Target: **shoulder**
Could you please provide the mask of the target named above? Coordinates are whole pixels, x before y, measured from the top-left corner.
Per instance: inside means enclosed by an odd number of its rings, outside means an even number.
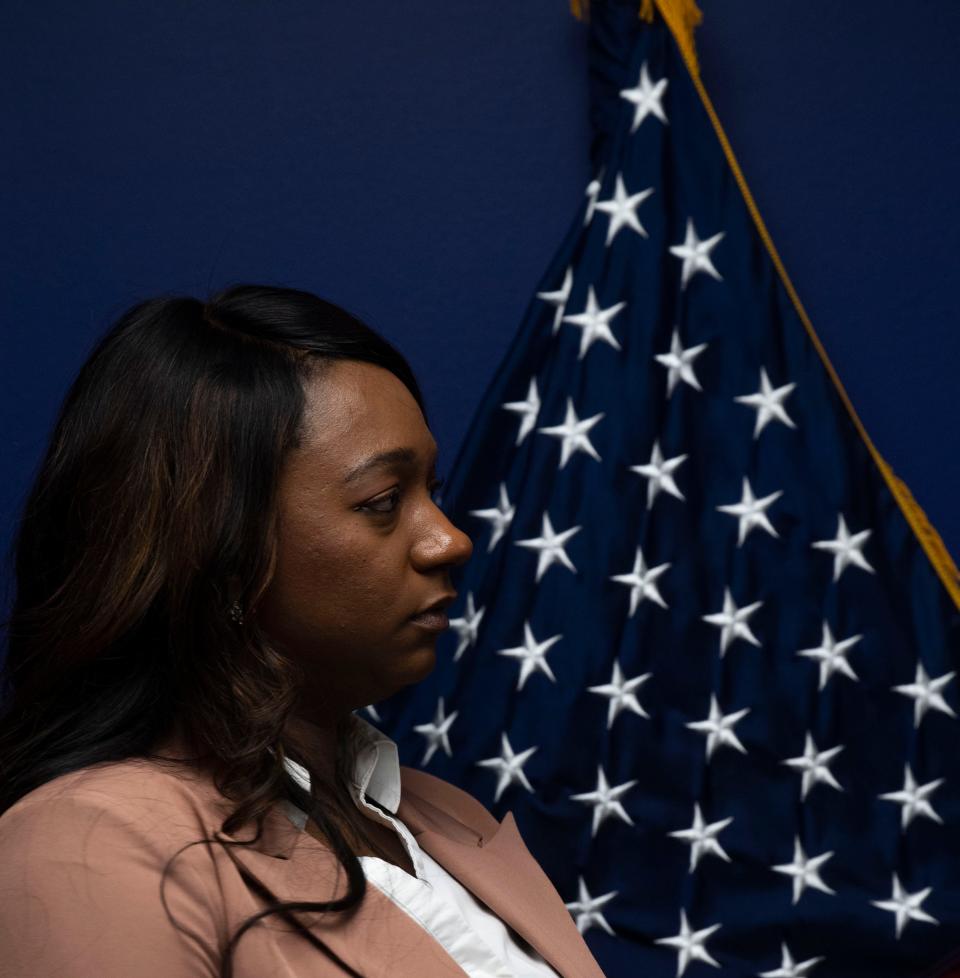
[[[163,848],[206,829],[216,796],[213,785],[194,772],[174,770],[170,767],[138,757],[120,761],[101,763],[65,774],[31,791],[0,816],[0,861],[14,849],[42,840],[46,844],[96,844],[108,836],[116,838],[131,837],[146,841],[149,848]]]
[[[37,882],[40,868],[61,864],[101,866],[124,872],[152,871],[162,867],[182,848],[215,832],[222,820],[217,804],[219,796],[211,782],[194,772],[181,772],[145,759],[135,758],[98,764],[62,775],[29,792],[0,816],[0,878],[8,879],[21,870]],[[204,846],[195,844],[179,858],[196,866]]]
[[[469,793],[453,784],[427,772],[406,766],[400,766],[402,793],[406,795],[413,794],[418,798],[454,817],[486,836],[495,832],[500,823],[486,807]]]
[[[6,956],[0,963],[0,976],[68,973],[81,978],[134,974],[151,978],[162,973],[169,976],[214,974],[220,918],[205,846],[194,844],[209,834],[200,788],[147,761],[130,760],[96,765],[61,776],[27,794],[0,817],[0,941]],[[175,921],[188,922],[192,933],[184,935]],[[138,942],[129,942],[129,934],[138,934]]]

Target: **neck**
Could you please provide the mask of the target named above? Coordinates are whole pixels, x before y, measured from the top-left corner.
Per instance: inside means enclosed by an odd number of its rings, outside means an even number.
[[[352,715],[348,714],[338,719],[321,723],[307,719],[300,715],[292,714],[288,719],[284,729],[284,735],[291,745],[307,759],[311,768],[328,784],[334,784],[338,757],[345,747],[343,740],[352,722]]]

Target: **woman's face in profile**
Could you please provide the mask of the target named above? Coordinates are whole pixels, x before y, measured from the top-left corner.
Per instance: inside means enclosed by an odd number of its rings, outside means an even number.
[[[441,632],[410,620],[413,615],[440,600],[454,596],[448,571],[468,559],[473,548],[469,538],[448,520],[434,502],[436,444],[410,391],[388,370],[364,362],[336,361],[308,384],[302,444],[289,455],[280,479],[278,545],[275,573],[257,613],[260,626],[282,651],[303,665],[307,681],[298,713],[324,719],[380,700],[426,677],[435,666],[435,644]]]

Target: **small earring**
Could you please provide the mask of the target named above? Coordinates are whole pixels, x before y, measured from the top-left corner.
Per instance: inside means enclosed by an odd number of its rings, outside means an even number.
[[[244,621],[243,613],[239,602],[234,602],[230,608],[228,613],[231,620],[238,625],[243,625]]]

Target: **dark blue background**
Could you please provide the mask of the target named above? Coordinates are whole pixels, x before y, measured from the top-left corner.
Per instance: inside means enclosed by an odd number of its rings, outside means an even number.
[[[76,3],[7,0],[0,12],[0,89],[3,93],[0,272],[3,468],[0,480],[0,545],[5,546],[62,394],[98,334],[134,300],[168,290],[204,292],[241,279],[284,283],[313,290],[356,311],[408,353],[425,388],[433,426],[448,464],[546,266],[576,211],[590,176],[585,27],[570,16],[565,0],[525,0],[523,4],[394,2],[324,3],[318,0]],[[787,269],[867,429],[956,555],[960,553],[960,438],[953,385],[960,354],[957,293],[960,205],[955,185],[960,146],[960,116],[954,67],[960,5],[932,0],[827,3],[703,0],[704,22],[697,35],[703,76]]]

